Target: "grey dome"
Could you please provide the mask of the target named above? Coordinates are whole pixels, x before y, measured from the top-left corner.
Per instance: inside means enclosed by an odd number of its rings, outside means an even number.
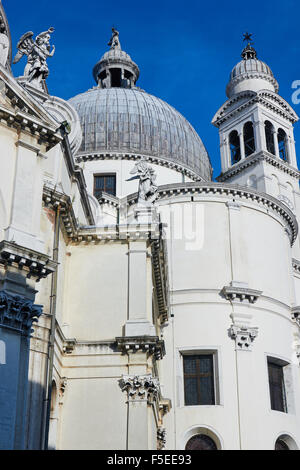
[[[267,64],[262,61],[255,58],[256,59],[253,59],[241,60],[233,69],[230,75],[230,79],[232,79],[238,76],[243,74],[256,72],[257,73],[269,75],[271,77],[273,77],[273,74],[270,68]]]
[[[158,159],[170,161],[188,168],[205,180],[211,180],[211,164],[206,150],[199,136],[186,119],[171,106],[159,99],[136,88],[131,89],[123,88],[102,88],[96,87],[69,100],[79,114],[83,133],[83,140],[78,155],[87,155],[92,153],[117,152],[157,157]]]

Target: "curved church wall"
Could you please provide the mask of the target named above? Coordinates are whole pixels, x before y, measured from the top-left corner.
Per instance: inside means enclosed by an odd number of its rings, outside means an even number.
[[[162,380],[165,395],[172,399],[173,409],[166,418],[168,439],[167,448],[183,449],[188,430],[197,427],[211,429],[220,437],[224,449],[272,449],[274,441],[283,429],[300,443],[299,423],[300,417],[296,397],[300,395],[298,364],[295,348],[295,327],[291,315],[291,306],[295,301],[292,280],[291,251],[290,241],[281,218],[272,211],[267,211],[262,205],[223,197],[196,195],[192,204],[190,196],[183,197],[179,196],[160,201],[160,210],[162,221],[170,224],[168,246],[171,301],[171,317],[169,326],[164,331],[168,361],[162,361]],[[183,362],[184,355],[214,354],[215,366],[215,405],[185,406]],[[285,365],[287,413],[271,410],[267,360],[268,356]],[[182,212],[182,220],[188,221],[192,205],[198,221],[195,232],[201,244],[193,249],[187,231],[184,239],[175,239],[181,233],[176,225]],[[231,332],[232,324],[256,329],[257,335],[251,342],[251,351],[240,350]],[[222,289],[231,284],[237,288],[259,290],[258,299],[253,303],[247,297],[228,299]],[[170,211],[177,215],[170,218]]]

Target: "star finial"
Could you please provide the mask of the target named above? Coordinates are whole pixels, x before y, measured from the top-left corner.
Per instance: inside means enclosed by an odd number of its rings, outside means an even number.
[[[248,41],[250,44],[252,41],[252,34],[253,36],[252,32],[251,34],[247,32],[243,34],[244,39],[242,40],[244,41]]]

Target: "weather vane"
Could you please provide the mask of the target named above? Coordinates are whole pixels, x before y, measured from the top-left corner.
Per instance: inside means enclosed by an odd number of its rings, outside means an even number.
[[[247,32],[243,34],[244,38],[243,41],[248,41],[250,44],[252,41],[252,37],[254,35]]]

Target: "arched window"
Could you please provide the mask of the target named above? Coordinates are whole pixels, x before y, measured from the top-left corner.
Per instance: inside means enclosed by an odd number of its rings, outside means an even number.
[[[290,450],[289,447],[286,442],[282,439],[278,438],[275,444],[275,450]]]
[[[244,136],[245,156],[246,158],[255,152],[255,142],[253,124],[252,122],[247,122],[244,126],[243,132]]]
[[[294,439],[290,436],[286,434],[281,434],[277,439],[275,443],[274,450],[298,450],[298,446]]]
[[[278,132],[278,139],[279,155],[282,160],[287,161],[288,161],[287,154],[287,148],[286,141],[287,137],[285,132],[283,129],[279,129]]]
[[[195,435],[187,442],[185,450],[218,450],[216,444],[212,438],[204,434],[197,434],[199,435]]]
[[[274,131],[274,127],[271,122],[267,121],[265,121],[265,128],[266,144],[267,150],[274,155],[276,155],[275,151],[274,142],[274,136],[273,138]]]
[[[231,163],[232,165],[238,162],[241,158],[240,139],[237,131],[232,131],[229,136],[229,141],[231,156]]]

